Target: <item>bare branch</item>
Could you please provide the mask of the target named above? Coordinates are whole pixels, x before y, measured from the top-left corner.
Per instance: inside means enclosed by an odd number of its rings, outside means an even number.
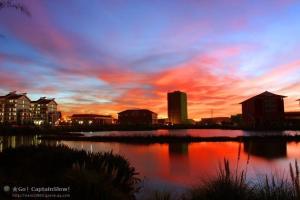
[[[16,2],[12,0],[0,0],[0,10],[4,8],[13,8],[19,11],[20,11],[26,15],[30,17],[31,15],[31,14],[27,8],[26,7],[26,6],[21,3]]]

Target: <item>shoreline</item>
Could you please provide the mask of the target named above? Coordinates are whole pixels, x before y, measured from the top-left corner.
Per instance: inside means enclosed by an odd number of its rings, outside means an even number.
[[[65,135],[76,134],[82,132],[97,132],[118,131],[122,132],[131,131],[137,132],[140,131],[146,131],[169,130],[192,130],[190,129],[199,130],[226,130],[226,131],[230,130],[235,131],[235,130],[246,131],[265,132],[282,131],[300,131],[300,128],[295,128],[288,127],[280,129],[248,129],[240,127],[233,127],[211,126],[171,126],[151,127],[129,126],[116,126],[94,127],[65,127],[61,126],[55,127],[47,127],[25,126],[20,127],[6,126],[0,126],[0,136],[36,135]]]
[[[238,136],[234,137],[224,136],[204,137],[182,136],[92,136],[88,137],[81,135],[60,135],[62,136],[56,135],[45,135],[38,138],[43,140],[74,141],[79,141],[102,142],[107,142],[130,143],[148,144],[161,143],[176,143],[207,142],[238,142],[261,141],[271,141],[292,142],[300,142],[300,135],[291,136],[285,135],[260,136]]]

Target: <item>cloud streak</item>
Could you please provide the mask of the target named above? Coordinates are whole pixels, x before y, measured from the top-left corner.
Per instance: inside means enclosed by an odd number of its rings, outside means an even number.
[[[0,39],[0,77],[1,91],[19,90],[37,95],[55,96],[66,116],[75,113],[97,113],[114,114],[126,108],[148,108],[158,113],[160,117],[167,117],[167,105],[166,98],[167,92],[178,90],[186,91],[188,95],[189,117],[197,119],[210,116],[213,109],[214,116],[225,116],[241,112],[240,101],[267,90],[289,96],[286,100],[286,110],[300,110],[294,100],[300,97],[299,89],[300,63],[299,58],[294,51],[299,48],[300,40],[296,41],[296,34],[300,35],[300,28],[297,28],[300,6],[298,1],[277,1],[258,4],[233,0],[226,4],[220,0],[213,3],[206,1],[190,1],[188,5],[176,0],[171,3],[158,1],[151,3],[143,1],[133,4],[125,4],[120,1],[117,5],[104,1],[100,3],[93,2],[86,4],[81,1],[76,1],[72,4],[62,0],[60,4],[56,4],[51,1],[24,1],[32,14],[32,18],[23,18],[18,14],[4,10],[0,12],[0,33],[6,36]],[[280,19],[286,28],[280,30],[276,23]],[[289,41],[289,45],[281,46],[275,44],[284,44]]]

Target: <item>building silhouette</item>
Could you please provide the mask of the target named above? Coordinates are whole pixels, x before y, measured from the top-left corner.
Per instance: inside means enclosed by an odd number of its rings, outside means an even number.
[[[91,125],[95,126],[96,125],[106,125],[113,124],[114,122],[114,120],[112,116],[111,115],[107,115],[89,114],[73,114],[71,117],[72,124],[75,125],[80,125],[84,126],[88,125],[92,126]]]
[[[295,111],[293,112],[285,112],[285,122],[287,126],[300,126],[300,113],[299,111]]]
[[[27,97],[27,93],[18,93],[15,91],[13,91],[4,96],[0,96],[0,123],[4,124],[17,125],[33,124],[38,125],[54,125],[56,121],[60,118],[61,114],[57,110],[57,103],[52,99],[48,99],[43,97],[36,101],[32,101]]]
[[[242,106],[242,115],[245,126],[253,128],[272,128],[281,127],[284,122],[284,100],[285,96],[274,94],[267,91],[241,102]]]
[[[31,101],[31,108],[32,120],[35,125],[54,125],[55,123],[61,116],[60,112],[57,111],[57,105],[58,105],[54,98],[48,99],[45,97],[41,97],[41,98],[35,101]]]
[[[187,123],[188,116],[187,109],[187,97],[186,93],[178,91],[175,91],[167,94],[168,104],[168,118],[171,124],[182,124]]]
[[[211,118],[202,118],[200,122],[200,124],[205,126],[216,125],[222,125],[229,124],[231,123],[231,119],[228,117],[213,117]]]
[[[0,121],[1,123],[10,124],[21,124],[19,125],[27,124],[31,123],[31,114],[30,110],[31,102],[26,93],[23,93],[17,94],[15,90],[14,92],[11,92],[4,96],[0,96]]]
[[[132,109],[130,110],[126,110],[119,113],[118,114],[118,123],[122,125],[150,125],[157,124],[157,114],[149,110],[145,109]]]

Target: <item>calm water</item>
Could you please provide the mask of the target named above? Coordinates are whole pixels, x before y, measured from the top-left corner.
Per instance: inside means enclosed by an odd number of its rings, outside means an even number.
[[[92,152],[112,151],[125,156],[140,174],[140,178],[144,178],[143,186],[145,191],[151,191],[156,189],[163,190],[175,190],[180,193],[185,189],[215,175],[219,165],[224,158],[228,159],[234,169],[238,162],[240,169],[247,169],[248,178],[261,177],[266,174],[275,173],[288,175],[288,165],[296,159],[300,161],[300,143],[290,142],[291,143],[281,142],[249,142],[245,143],[231,142],[210,142],[192,143],[152,144],[148,145],[140,144],[108,143],[98,142],[62,141],[61,143],[73,148],[86,150]],[[227,136],[248,135],[259,134],[252,132],[221,130],[177,130],[168,132],[164,131],[136,132],[134,134],[184,134],[202,136]],[[45,143],[53,145],[60,144],[55,141],[47,142],[38,140],[37,137],[12,136],[10,137],[0,137],[0,151],[10,146],[14,147],[22,145]],[[297,132],[273,132],[265,134],[297,134]],[[104,132],[106,133],[93,133],[96,134],[107,134],[120,135],[121,132]],[[125,134],[133,134],[132,132],[122,132]]]
[[[134,135],[145,135],[143,136],[152,135],[166,135],[185,136],[185,135],[202,137],[223,136],[235,137],[238,136],[260,135],[262,134],[267,135],[291,135],[300,134],[300,131],[267,131],[257,132],[253,131],[233,130],[210,129],[179,129],[177,130],[165,130],[143,131],[112,131],[90,132],[80,132],[82,133],[86,136],[107,136]]]

